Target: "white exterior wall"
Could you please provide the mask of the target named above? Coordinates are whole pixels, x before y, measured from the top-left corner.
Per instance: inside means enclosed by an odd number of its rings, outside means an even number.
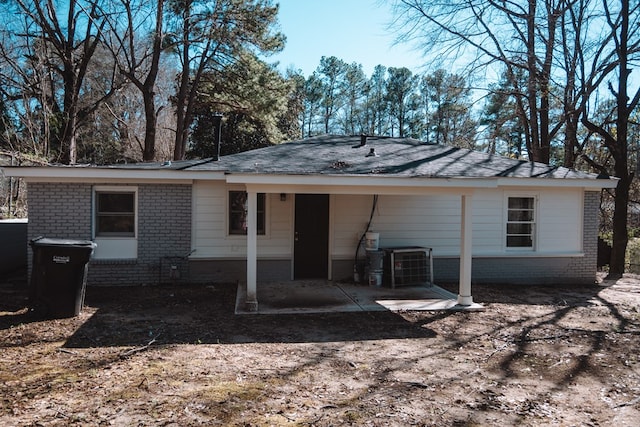
[[[192,258],[211,258],[244,259],[246,255],[246,236],[229,235],[227,223],[228,190],[244,190],[243,186],[234,186],[221,182],[199,181],[193,184],[193,222],[194,226],[192,239],[193,251]],[[260,259],[283,259],[291,257],[292,249],[292,220],[293,196],[287,195],[287,201],[280,201],[280,194],[268,194],[266,200],[266,234],[258,236],[257,254]]]
[[[477,190],[473,197],[473,256],[536,255],[577,254],[583,250],[581,237],[583,212],[582,190],[573,189],[546,189],[542,191],[525,190],[519,191]],[[395,196],[380,196],[371,224],[371,230],[380,233],[380,246],[423,246],[433,248],[435,257],[460,256],[460,195],[428,195],[419,197]],[[338,196],[332,197],[333,231],[333,259],[348,259],[353,258],[358,240],[368,221],[373,200],[372,196]],[[534,251],[510,250],[505,247],[506,197],[522,195],[537,197],[536,216],[536,246]]]
[[[473,257],[542,255],[579,254],[582,250],[583,192],[579,189],[548,188],[543,190],[523,189],[518,191],[497,189],[475,190],[473,197]],[[398,196],[379,196],[370,230],[380,233],[380,246],[422,246],[434,248],[434,257],[458,257],[460,249],[460,195]],[[227,194],[229,190],[244,190],[221,182],[198,181],[193,185],[193,258],[245,259],[246,251],[246,237],[227,235]],[[330,199],[330,248],[332,260],[353,260],[356,247],[369,219],[373,201],[373,195],[332,195]],[[269,194],[266,201],[266,235],[258,237],[258,259],[291,259],[293,251],[293,194],[287,194],[286,201],[280,201],[280,194]],[[508,250],[505,246],[506,201],[508,196],[536,196],[536,251]]]
[[[574,190],[557,190],[555,191],[546,191],[540,194],[539,205],[539,216],[537,251],[548,254],[582,252],[583,213],[584,205],[582,192]]]

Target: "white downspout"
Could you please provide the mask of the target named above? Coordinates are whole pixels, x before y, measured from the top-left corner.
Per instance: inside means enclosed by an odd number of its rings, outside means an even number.
[[[248,189],[247,194],[247,267],[246,299],[245,306],[248,311],[254,312],[258,310],[257,291],[257,193]]]
[[[472,222],[473,198],[471,194],[466,194],[461,196],[461,240],[460,261],[459,284],[459,292],[457,300],[459,305],[469,306],[473,304],[473,300],[471,292],[472,249]]]

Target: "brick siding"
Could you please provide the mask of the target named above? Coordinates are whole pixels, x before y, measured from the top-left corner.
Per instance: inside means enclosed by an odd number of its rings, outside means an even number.
[[[124,284],[155,284],[168,278],[171,265],[177,266],[182,280],[188,279],[188,269],[186,259],[191,247],[191,185],[172,185],[138,184],[138,258],[134,260],[91,260],[87,279],[89,285]],[[29,219],[28,238],[32,239],[38,236],[91,240],[92,206],[92,184],[44,183],[29,183]]]

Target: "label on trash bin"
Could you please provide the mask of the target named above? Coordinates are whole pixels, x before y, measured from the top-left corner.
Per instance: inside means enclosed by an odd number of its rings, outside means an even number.
[[[54,255],[53,258],[53,262],[60,264],[65,264],[70,262],[70,257],[68,256],[60,256]]]

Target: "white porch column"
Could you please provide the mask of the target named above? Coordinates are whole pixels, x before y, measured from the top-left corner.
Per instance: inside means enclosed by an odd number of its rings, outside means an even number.
[[[258,311],[257,290],[257,192],[247,189],[247,249],[246,253],[247,271],[246,296],[245,306],[248,311]]]
[[[461,196],[461,242],[460,261],[459,284],[459,292],[457,302],[461,305],[472,305],[473,301],[471,293],[472,248],[472,221],[473,199],[471,194],[466,194]]]

